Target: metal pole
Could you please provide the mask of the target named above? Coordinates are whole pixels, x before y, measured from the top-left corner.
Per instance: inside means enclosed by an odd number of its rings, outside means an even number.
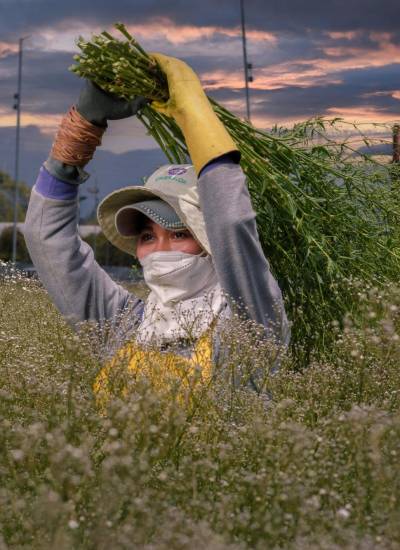
[[[240,0],[241,17],[242,35],[243,54],[244,66],[245,89],[246,99],[246,107],[247,119],[250,123],[250,105],[249,92],[249,88],[248,84],[250,80],[249,75],[249,66],[247,58],[246,32],[245,25],[244,2],[244,0]]]
[[[22,69],[22,50],[24,38],[19,38],[19,45],[18,68],[18,90],[14,97],[16,100],[14,107],[17,111],[16,134],[15,170],[14,175],[14,180],[15,184],[14,191],[14,213],[13,228],[12,251],[12,261],[14,265],[16,263],[17,249],[17,233],[18,211],[18,204],[19,200],[18,193],[19,165],[20,132],[21,102],[21,91]]]

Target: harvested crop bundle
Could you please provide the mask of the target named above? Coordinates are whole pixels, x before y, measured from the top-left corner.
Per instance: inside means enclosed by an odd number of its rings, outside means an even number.
[[[256,212],[261,242],[285,296],[288,314],[292,322],[292,349],[301,363],[309,360],[311,353],[326,352],[332,339],[332,321],[341,322],[345,313],[356,307],[357,299],[350,281],[354,279],[362,280],[367,285],[379,285],[386,281],[397,280],[400,266],[398,233],[395,228],[399,220],[399,209],[391,191],[388,169],[366,162],[345,161],[344,148],[327,140],[314,146],[310,142],[314,132],[324,135],[324,121],[318,120],[298,125],[291,131],[262,131],[241,120],[210,98],[214,109],[241,151],[241,165],[248,178],[248,185]],[[168,89],[165,77],[158,66],[120,23],[116,27],[122,34],[121,41],[105,31],[88,41],[81,38],[78,42],[81,53],[75,57],[77,64],[71,68],[76,73],[93,81],[105,90],[126,99],[141,95],[151,100],[168,100]],[[188,154],[182,133],[173,120],[155,111],[149,106],[145,107],[139,117],[171,162],[187,162]]]

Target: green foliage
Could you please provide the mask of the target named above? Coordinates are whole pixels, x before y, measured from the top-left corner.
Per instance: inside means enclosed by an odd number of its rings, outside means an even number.
[[[372,284],[381,284],[386,281],[397,281],[400,265],[398,192],[391,191],[390,170],[363,155],[355,160],[351,144],[335,141],[328,137],[327,130],[334,128],[338,121],[310,120],[291,129],[276,128],[271,132],[259,131],[210,99],[216,113],[232,136],[241,151],[241,165],[248,178],[248,185],[257,215],[258,227],[263,248],[284,293],[289,316],[292,322],[292,350],[299,364],[309,363],[312,355],[324,354],[333,343],[332,321],[341,321],[350,304],[349,279],[358,278]],[[157,100],[169,98],[165,76],[121,23],[115,26],[123,34],[122,41],[105,32],[93,37],[89,43],[82,39],[77,42],[82,54],[75,56],[77,63],[72,69],[77,74],[91,79],[104,89],[125,98],[141,95]],[[188,154],[182,133],[174,121],[147,106],[139,117],[171,162],[186,162]]]
[[[14,219],[14,198],[15,182],[9,175],[4,172],[0,171],[0,222],[12,222]],[[25,218],[26,209],[29,199],[30,193],[30,189],[24,182],[19,182],[18,187],[19,198],[17,216],[17,221],[22,222]]]
[[[400,448],[400,291],[396,288],[378,289],[361,284],[350,285],[360,304],[357,318],[346,317],[343,330],[333,326],[336,343],[331,357],[314,363],[301,374],[287,358],[280,371],[267,381],[274,400],[267,401],[250,390],[232,385],[233,372],[243,365],[255,365],[267,375],[270,367],[265,347],[237,324],[227,331],[231,359],[218,365],[215,377],[190,411],[177,400],[174,386],[158,392],[144,376],[133,379],[127,397],[113,395],[105,415],[97,407],[91,388],[99,367],[103,334],[89,328],[77,336],[65,324],[38,283],[10,275],[0,282],[0,545],[9,548],[148,548],[157,549],[182,548],[244,549],[284,548],[289,550],[347,548],[391,549],[400,546],[400,486],[398,472]]]
[[[12,227],[7,227],[0,233],[0,260],[6,261],[11,261],[12,257],[12,251],[13,229]],[[17,229],[17,253],[16,262],[31,263],[31,260],[26,245],[25,240],[21,232]]]

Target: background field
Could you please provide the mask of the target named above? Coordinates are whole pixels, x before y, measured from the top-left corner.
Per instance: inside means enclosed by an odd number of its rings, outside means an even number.
[[[103,413],[96,404],[92,390],[93,381],[102,364],[94,353],[96,337],[88,331],[78,337],[68,328],[37,283],[12,276],[0,282],[0,502],[1,548],[191,548],[231,549],[254,548],[337,548],[388,549],[400,547],[400,416],[399,323],[400,293],[395,287],[379,291],[354,285],[364,309],[356,324],[348,318],[331,357],[312,364],[305,372],[296,372],[288,359],[277,374],[267,380],[272,402],[246,389],[233,389],[231,376],[239,364],[262,366],[268,372],[268,353],[237,327],[232,332],[234,359],[200,396],[194,385],[181,400],[174,384],[160,392],[144,377],[132,381],[128,398],[116,393]]]

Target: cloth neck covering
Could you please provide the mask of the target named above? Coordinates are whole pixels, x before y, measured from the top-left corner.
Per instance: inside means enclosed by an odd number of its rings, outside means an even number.
[[[202,335],[225,309],[227,304],[218,280],[211,257],[203,253],[196,255],[179,252],[155,252],[147,256],[141,261],[145,281],[151,290],[145,305],[144,316],[137,333],[137,342],[142,343],[151,342],[161,344],[181,339],[196,339]]]

